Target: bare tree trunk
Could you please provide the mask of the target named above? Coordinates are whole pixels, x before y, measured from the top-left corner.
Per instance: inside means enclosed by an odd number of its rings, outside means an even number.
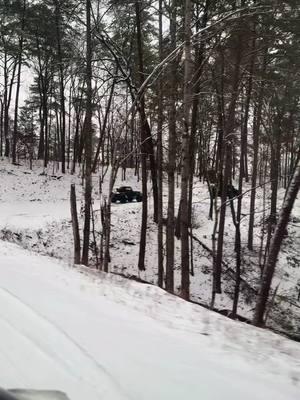
[[[228,197],[222,193],[222,185],[224,180],[223,171],[226,143],[224,139],[225,124],[224,107],[224,56],[221,51],[221,63],[220,84],[220,88],[216,79],[217,106],[218,116],[216,146],[217,144],[215,166],[216,176],[214,177],[215,185],[214,192],[215,190],[214,201],[212,200],[213,190],[210,194],[211,198],[211,207],[210,211],[212,215],[213,206],[214,204],[215,214],[215,219],[213,232],[212,236],[213,258],[212,288],[211,308],[213,309],[216,297],[216,294],[221,292],[221,276],[222,272],[221,267],[222,260],[220,261],[218,257],[219,254],[220,236],[218,231],[218,241],[217,238],[217,232],[219,224],[219,212],[217,204],[218,194],[220,190],[223,196],[221,199],[221,206],[223,203],[223,199]],[[229,161],[227,166],[228,168],[230,164]]]
[[[215,300],[216,296],[216,284],[215,286],[216,278],[216,267],[215,269],[216,263],[216,258],[217,250],[216,252],[217,242],[217,238],[216,240],[218,224],[219,213],[217,205],[217,198],[216,196],[214,200],[215,218],[212,236],[212,248],[213,268],[213,275],[212,294],[210,306],[211,309],[214,309]]]
[[[138,265],[138,270],[145,270],[146,237],[147,230],[148,208],[147,178],[147,140],[149,139],[147,131],[149,127],[145,112],[145,100],[143,96],[140,100],[139,110],[140,112],[140,132],[141,130],[140,138],[141,158],[142,180],[142,193],[143,197],[142,212],[142,218],[140,238],[139,254]],[[140,5],[138,1],[135,2],[137,38],[138,56],[139,68],[140,82],[140,86],[142,86],[144,79],[144,69],[143,50],[143,46],[141,22],[141,12]]]
[[[260,278],[262,278],[263,270],[264,269],[263,254],[264,243],[265,235],[266,213],[266,185],[263,185],[263,201],[262,208],[263,206],[262,223],[260,241],[260,245],[258,257],[258,263],[260,270]],[[264,180],[266,180],[267,172],[267,165],[265,165],[264,174]]]
[[[157,159],[158,181],[158,208],[157,212],[158,220],[158,233],[157,237],[158,247],[158,286],[163,288],[164,269],[163,260],[164,262],[163,251],[163,172],[162,168],[163,156],[162,137],[163,123],[163,79],[164,78],[160,77],[158,87],[158,122],[157,131],[158,129],[157,138]],[[159,55],[160,63],[163,59],[163,30],[162,11],[163,13],[162,4],[162,0],[159,0]]]
[[[192,87],[191,83],[192,77],[191,41],[191,29],[192,7],[191,0],[185,0],[185,28],[184,35],[185,39],[184,50],[185,57],[184,74],[184,128],[182,140],[182,158],[181,181],[181,201],[180,216],[181,250],[181,296],[188,301],[190,295],[189,290],[190,281],[189,274],[190,265],[189,248],[189,231],[188,231],[190,223],[189,218],[188,189],[188,185],[190,173],[190,135],[191,119],[190,113],[192,102]]]
[[[87,95],[86,102],[85,135],[85,211],[84,215],[85,221],[84,220],[83,243],[82,262],[84,265],[88,265],[89,259],[89,250],[90,228],[91,200],[92,202],[92,175],[91,171],[92,157],[92,59],[91,26],[91,0],[86,0],[86,75]]]
[[[72,226],[73,230],[74,248],[74,264],[79,264],[80,262],[80,251],[81,253],[80,238],[79,230],[78,217],[77,208],[76,197],[75,184],[71,184],[70,200],[71,206]]]
[[[70,170],[71,146],[71,131],[73,126],[72,113],[72,88],[71,86],[69,93],[69,107],[68,114],[69,112],[68,121],[68,133],[67,152],[67,169]]]
[[[190,238],[191,272],[192,277],[194,274],[193,249],[192,218],[192,207],[194,179],[195,163],[195,157],[196,153],[195,148],[197,141],[196,137],[197,133],[199,114],[199,103],[200,79],[202,74],[204,57],[205,45],[205,41],[201,40],[201,45],[196,47],[196,71],[192,80],[193,90],[192,110],[191,117],[191,128],[189,149],[190,167],[190,172],[188,194],[188,202],[189,214],[188,219],[190,222],[189,230],[190,228]],[[197,25],[196,23],[197,32],[198,30],[206,27],[208,19],[208,11],[210,0],[206,0],[205,5],[203,12],[202,23],[200,22],[199,17],[199,5],[196,6]],[[202,154],[199,154],[200,160],[202,163]],[[201,141],[201,135],[199,140]]]
[[[264,88],[265,80],[263,79],[265,74],[266,68],[266,52],[265,54],[263,63],[262,74],[262,81],[260,87],[258,101],[257,105],[254,111],[253,134],[253,164],[251,184],[253,188],[251,192],[250,207],[249,225],[248,232],[248,249],[253,251],[253,234],[255,215],[256,189],[255,190],[257,180],[258,166],[259,137],[262,115]]]
[[[102,146],[106,131],[108,119],[110,113],[113,96],[115,87],[115,79],[112,84],[108,100],[108,103],[106,107],[103,123],[100,130],[100,134],[96,151],[92,168],[92,170],[94,173],[96,172],[97,164],[100,152]]]
[[[3,126],[4,108],[4,104],[1,98],[0,99],[0,155],[2,158],[3,154]]]
[[[236,318],[239,299],[240,290],[241,272],[241,235],[240,228],[242,208],[242,201],[243,197],[239,196],[237,200],[237,212],[235,216],[235,213],[233,201],[230,202],[232,214],[233,223],[235,227],[235,246],[236,260],[235,283],[234,298],[233,302],[232,313],[232,318],[235,319]],[[244,166],[245,154],[245,146],[242,145],[241,147],[239,171],[239,184],[238,189],[241,194],[243,191],[243,178],[245,174]],[[246,139],[242,137],[245,135],[245,127],[242,126],[241,135],[241,142]],[[248,120],[247,111],[245,111],[245,119]],[[248,93],[246,101],[248,104],[248,98],[249,94]],[[246,121],[243,122],[246,123]]]
[[[231,139],[226,135],[227,139],[225,145],[225,165],[224,176],[222,177],[223,183],[222,182],[221,201],[220,213],[219,224],[218,237],[217,250],[215,262],[214,275],[214,280],[213,284],[215,293],[221,293],[222,262],[223,260],[223,252],[224,236],[225,226],[226,210],[227,206],[226,202],[227,198],[227,189],[231,174],[232,168],[232,148]]]
[[[3,67],[4,73],[4,92],[3,96],[4,112],[4,121],[3,126],[4,130],[5,148],[4,156],[9,158],[10,152],[9,127],[9,111],[14,80],[17,62],[14,63],[11,79],[9,81],[9,75],[8,56],[6,48],[4,51],[4,63]]]
[[[168,163],[167,167],[168,179],[168,205],[167,214],[166,237],[166,290],[172,294],[174,291],[174,248],[175,240],[174,236],[175,226],[175,177],[176,155],[176,91],[177,83],[176,79],[177,75],[177,64],[176,60],[173,60],[170,65],[169,71],[169,111],[168,124],[169,128],[168,137]],[[177,16],[176,5],[176,0],[173,0],[170,8],[171,12],[170,19],[170,30],[171,52],[176,48],[176,32],[177,28],[176,20]]]
[[[71,173],[73,174],[75,173],[76,165],[77,161],[78,163],[79,147],[79,139],[80,121],[80,113],[79,111],[75,111],[76,115],[75,130],[74,136],[73,151],[73,160]]]
[[[56,31],[57,49],[59,72],[59,83],[60,97],[61,119],[61,163],[62,173],[65,173],[65,154],[66,132],[66,113],[65,109],[64,80],[64,72],[62,55],[61,42],[61,15],[60,2],[57,0],[55,0],[55,17]]]
[[[220,215],[219,225],[218,240],[216,259],[214,289],[216,293],[221,293],[221,277],[222,271],[223,251],[224,235],[225,227],[226,209],[227,189],[231,179],[232,167],[232,135],[234,128],[235,113],[238,96],[240,77],[240,67],[242,56],[242,35],[239,34],[236,50],[235,62],[234,66],[232,79],[231,98],[228,110],[228,114],[225,129],[225,162],[224,175],[222,178],[222,183]]]
[[[143,198],[142,209],[142,217],[140,237],[139,254],[138,264],[138,268],[141,272],[145,270],[145,265],[146,243],[147,223],[148,205],[147,182],[147,158],[146,154],[142,150],[141,159],[142,181],[142,194]]]
[[[107,204],[105,201],[104,210],[104,236],[105,240],[104,249],[104,263],[103,268],[104,272],[108,272],[109,270],[109,264],[111,260],[110,255],[110,248],[111,228],[111,206],[110,199],[109,199]]]
[[[282,117],[283,113],[280,112],[275,118],[273,128],[274,126],[274,133],[275,139],[273,143],[271,143],[271,204],[270,217],[271,223],[273,226],[276,222],[277,215],[277,196],[278,190],[279,172],[281,149],[281,136],[282,130],[281,125]]]
[[[235,278],[235,285],[233,303],[232,309],[231,318],[234,319],[236,318],[239,299],[240,290],[241,272],[241,244],[240,221],[240,216],[236,215],[235,212],[233,200],[231,200],[230,203],[231,210],[233,223],[235,227],[236,231],[235,238],[236,265]],[[240,211],[239,208],[237,213],[238,215]]]
[[[116,150],[113,146],[112,150],[113,152],[111,162],[111,171],[110,175],[109,184],[108,196],[107,203],[105,200],[104,206],[103,225],[104,253],[104,261],[103,266],[104,272],[109,272],[109,264],[111,260],[110,251],[111,227],[111,197],[110,195],[112,192],[119,168],[119,161],[116,157]]]
[[[41,105],[39,109],[39,114],[40,132],[39,136],[38,155],[38,160],[40,160],[44,158],[45,143],[44,126],[45,128],[44,113],[44,109],[42,105]]]
[[[238,187],[239,193],[243,193],[243,177],[248,183],[248,163],[247,158],[248,124],[250,108],[250,103],[253,84],[253,75],[255,56],[255,51],[256,43],[255,36],[253,36],[251,46],[251,53],[249,73],[248,83],[246,93],[244,116],[242,123],[241,136],[241,148],[240,153],[239,176],[239,185]],[[241,270],[241,254],[242,250],[241,243],[241,233],[240,228],[243,196],[239,196],[237,200],[237,212],[235,217],[233,200],[231,203],[232,215],[235,228],[235,246],[236,260],[235,283],[234,297],[232,311],[232,319],[236,318],[240,292]]]
[[[239,165],[243,169],[239,171],[241,172],[247,183],[249,181],[248,168],[248,153],[247,149],[248,137],[248,126],[250,107],[250,102],[252,93],[253,83],[253,75],[256,52],[255,53],[256,45],[255,30],[253,29],[252,33],[253,35],[251,47],[251,53],[248,82],[246,92],[246,100],[244,117],[241,141],[241,145],[243,152],[243,161],[241,165]]]
[[[12,162],[16,164],[16,148],[17,144],[18,126],[18,114],[19,102],[19,98],[21,79],[22,60],[23,54],[23,33],[25,22],[26,0],[24,0],[23,3],[22,17],[21,24],[21,35],[19,39],[19,45],[18,64],[17,79],[17,83],[15,97],[14,123],[13,130],[13,135],[12,156]]]
[[[93,246],[95,258],[96,258],[96,269],[99,269],[99,257],[98,252],[99,250],[97,244],[97,240],[95,228],[95,215],[93,207],[93,204],[91,204],[91,212],[92,228]]]
[[[300,187],[300,165],[298,165],[296,169],[292,180],[288,188],[287,192],[280,214],[271,243],[267,261],[263,274],[262,282],[259,291],[253,320],[253,324],[257,326],[263,326],[264,322],[264,316],[270,292],[272,281],[274,274],[277,260],[280,249],[288,223],[291,212]]]

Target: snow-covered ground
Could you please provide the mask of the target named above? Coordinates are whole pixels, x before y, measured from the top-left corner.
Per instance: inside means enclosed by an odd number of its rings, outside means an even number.
[[[117,400],[121,399],[144,400],[180,400],[184,399],[223,400],[295,400],[300,398],[300,345],[270,332],[255,328],[236,322],[170,295],[154,286],[144,285],[112,275],[93,273],[81,268],[76,269],[43,256],[33,254],[13,244],[0,241],[0,371],[0,386],[7,388],[14,387],[61,390],[67,393],[71,400]]]
[[[72,232],[70,217],[69,192],[71,182],[76,184],[79,211],[81,207],[82,182],[79,174],[63,176],[52,166],[46,171],[36,165],[33,172],[25,166],[13,166],[3,160],[0,164],[0,239],[18,243],[24,248],[61,259],[72,266],[73,258]],[[150,212],[147,236],[146,271],[139,273],[137,266],[141,217],[141,203],[121,204],[112,204],[111,272],[127,275],[137,275],[146,281],[153,283],[157,282],[156,244],[157,238],[157,231],[151,215],[153,208],[151,194],[149,200]],[[300,283],[300,201],[297,199],[293,213],[293,220],[289,227],[289,236],[286,240],[280,255],[273,287],[279,285],[276,306],[276,313],[271,313],[270,320],[275,327],[300,335],[300,303],[299,299]],[[243,198],[243,208],[245,215],[241,225],[243,252],[243,276],[249,284],[249,288],[243,288],[239,309],[239,313],[251,319],[255,298],[253,290],[256,286],[260,273],[258,265],[258,253],[261,229],[263,190],[258,189],[254,239],[255,249],[252,253],[246,249],[250,192]],[[195,274],[191,278],[191,296],[194,301],[209,304],[211,295],[212,257],[198,241],[193,241],[193,253]],[[195,179],[193,198],[193,232],[196,238],[210,248],[213,222],[208,219],[209,197],[206,185]],[[217,297],[216,307],[230,309],[232,305],[232,297],[234,280],[232,278],[235,266],[234,241],[234,230],[228,206],[228,216],[225,237],[223,283],[223,294]],[[99,177],[94,175],[94,200],[96,240],[99,246],[100,240],[101,224],[99,220],[100,200],[98,190]],[[140,184],[131,170],[127,170],[126,182],[122,182],[119,174],[115,187],[125,183],[136,189],[140,189]],[[176,242],[175,284],[178,290],[180,283],[180,243]],[[284,189],[279,189],[279,204],[284,195]],[[107,194],[107,179],[105,179],[103,192]],[[177,204],[179,199],[179,188],[176,192]],[[167,197],[165,192],[165,206]]]

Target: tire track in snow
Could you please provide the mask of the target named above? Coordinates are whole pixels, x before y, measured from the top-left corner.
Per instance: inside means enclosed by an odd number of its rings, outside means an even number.
[[[48,351],[42,346],[39,344],[29,335],[21,331],[16,325],[12,323],[6,318],[0,315],[0,323],[5,326],[9,328],[16,335],[28,344],[36,351],[52,363],[63,372],[66,373],[66,371],[75,378],[84,381],[84,379],[79,375],[76,372],[72,371],[68,364],[60,357],[58,353],[52,353]],[[88,383],[90,382],[85,381]]]
[[[65,348],[71,345],[70,354],[76,354],[76,351],[80,353],[82,358],[83,363],[86,367],[86,362],[87,360],[91,371],[84,371],[85,375],[94,375],[94,380],[90,381],[83,378],[76,372],[72,371],[71,367],[54,352],[53,356],[61,361],[63,365],[67,367],[69,371],[73,376],[85,381],[95,389],[98,387],[92,383],[96,380],[100,381],[98,373],[95,373],[95,369],[101,372],[101,376],[105,375],[107,381],[102,393],[98,393],[103,399],[134,400],[125,391],[111,373],[93,357],[84,348],[59,326],[44,315],[25,302],[19,297],[5,288],[0,287],[0,294],[4,295],[4,301],[8,297],[15,302],[17,308],[21,306],[26,311],[21,313],[23,316],[27,314],[31,315],[38,321],[43,321],[42,323],[52,330],[52,335],[60,336],[57,341],[57,343],[63,343]],[[28,340],[47,355],[53,360],[52,355],[49,351],[43,348],[49,348],[49,344],[46,340],[43,345],[37,345],[36,342],[42,342],[40,337],[33,338],[28,335],[2,317],[3,319]],[[50,336],[48,329],[44,331]],[[110,389],[113,384],[114,390]],[[112,395],[115,397],[107,397]]]
[[[16,380],[16,374],[15,372],[17,372],[17,386],[20,387],[24,387],[26,386],[26,382],[22,379],[20,379],[20,375],[21,376],[23,377],[18,365],[14,362],[13,362],[12,358],[7,350],[7,348],[2,347],[3,343],[3,339],[0,343],[0,358],[4,359],[5,360],[3,364],[6,366],[5,370],[8,375],[11,368],[14,371],[14,380]],[[3,333],[7,327],[7,324],[5,323],[1,317],[0,318],[0,326],[3,325],[0,329],[3,337]],[[2,374],[1,379],[3,379],[3,371]]]

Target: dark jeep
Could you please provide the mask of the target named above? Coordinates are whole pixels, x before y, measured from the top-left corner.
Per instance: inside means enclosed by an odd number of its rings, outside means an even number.
[[[123,203],[135,201],[138,202],[142,201],[142,193],[138,191],[133,191],[132,187],[127,186],[123,186],[115,190],[117,191],[111,194],[111,201],[114,203],[118,202]]]
[[[227,187],[227,197],[230,199],[232,199],[236,197],[241,194],[240,193],[239,190],[235,188],[232,184],[228,184]],[[211,194],[212,198],[216,198],[216,196],[221,197],[222,193],[222,191],[220,187],[218,189],[216,185],[211,185]]]

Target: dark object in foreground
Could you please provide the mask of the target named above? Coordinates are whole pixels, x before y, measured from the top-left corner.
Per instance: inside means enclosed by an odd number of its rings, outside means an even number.
[[[58,391],[38,390],[16,389],[7,390],[0,389],[0,400],[69,400],[65,393]]]
[[[118,202],[123,203],[136,201],[137,202],[141,202],[142,200],[142,193],[138,191],[133,191],[132,187],[127,186],[123,186],[117,189],[116,188],[116,192],[111,193],[111,202],[116,203]]]

